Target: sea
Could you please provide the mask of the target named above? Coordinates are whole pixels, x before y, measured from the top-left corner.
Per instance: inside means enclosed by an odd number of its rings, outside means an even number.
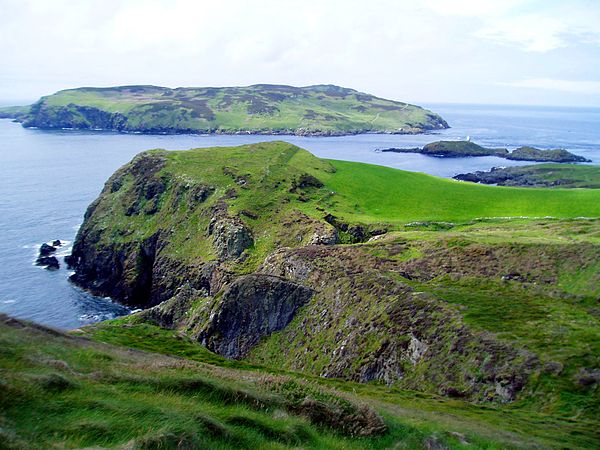
[[[87,206],[98,196],[108,176],[138,153],[153,148],[176,150],[203,147],[231,146],[262,141],[284,140],[304,148],[320,157],[369,163],[446,177],[476,170],[486,170],[493,167],[528,164],[491,157],[445,159],[413,154],[384,153],[377,150],[390,147],[416,147],[440,139],[469,139],[484,146],[514,148],[525,144],[541,148],[563,148],[591,159],[593,164],[600,164],[600,108],[581,108],[440,104],[424,105],[443,116],[449,123],[450,129],[424,135],[384,135],[372,134],[338,137],[260,136],[252,135],[148,135],[93,131],[25,129],[19,124],[6,119],[0,120],[0,312],[62,329],[74,329],[90,323],[129,314],[129,309],[108,298],[95,297],[69,282],[70,273],[61,259],[61,269],[52,271],[33,265],[41,243],[59,239],[66,244],[59,249],[58,256],[68,255]]]

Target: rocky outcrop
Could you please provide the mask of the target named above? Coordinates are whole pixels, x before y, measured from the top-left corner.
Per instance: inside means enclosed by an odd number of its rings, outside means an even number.
[[[516,149],[509,153],[506,157],[506,159],[513,160],[526,161],[549,162],[567,163],[578,162],[592,162],[589,159],[572,153],[564,149],[557,149],[543,150],[528,146],[524,146]]]
[[[293,318],[297,310],[309,301],[313,294],[312,290],[296,283],[276,277],[263,275],[248,275],[237,278],[227,287],[220,300],[210,313],[210,318],[206,326],[196,337],[201,343],[214,352],[230,358],[239,358],[244,356],[258,343],[261,338],[286,327]]]
[[[421,148],[390,148],[380,149],[381,152],[408,153],[417,153],[434,157],[446,157],[450,158],[471,157],[492,156],[512,160],[543,162],[557,162],[561,163],[576,162],[591,162],[586,158],[573,154],[563,149],[543,150],[528,146],[520,147],[510,152],[505,148],[486,148],[470,141],[438,141],[427,144]]]
[[[471,182],[504,186],[537,187],[551,188],[555,187],[562,188],[600,188],[600,183],[596,181],[594,175],[590,176],[589,172],[597,168],[593,166],[567,165],[558,167],[555,164],[551,165],[538,165],[501,168],[495,167],[488,171],[478,171],[470,173],[459,174],[453,177],[454,179]]]
[[[55,270],[60,268],[60,264],[58,260],[54,254],[58,248],[62,246],[62,242],[57,239],[51,242],[53,244],[43,243],[40,247],[38,256],[35,262],[36,265],[43,267],[50,270]]]
[[[463,157],[493,156],[506,157],[508,150],[504,149],[493,149],[483,147],[473,142],[467,141],[437,141],[427,144],[421,148],[387,148],[379,150],[382,152],[407,153],[418,153],[435,157],[448,157],[452,158]]]
[[[217,254],[221,260],[225,260],[234,259],[240,257],[245,250],[253,245],[254,241],[250,230],[239,217],[234,217],[219,213],[211,219],[208,232],[213,238],[213,244]]]
[[[250,359],[257,363],[281,365],[291,370],[306,371],[328,377],[348,379],[359,382],[377,381],[416,390],[433,389],[439,394],[473,400],[506,402],[514,400],[537,363],[535,355],[495,339],[489,335],[472,331],[462,320],[461,315],[436,296],[416,291],[393,275],[383,277],[382,273],[400,273],[404,265],[372,256],[358,247],[337,247],[307,247],[291,250],[281,250],[266,260],[259,271],[290,279],[314,289],[315,295],[299,314],[293,325],[286,328],[275,339],[269,339],[250,353]],[[380,253],[387,244],[381,244],[375,252]]]
[[[50,270],[55,270],[60,268],[60,265],[58,259],[54,256],[39,256],[36,260],[35,265],[40,266]]]

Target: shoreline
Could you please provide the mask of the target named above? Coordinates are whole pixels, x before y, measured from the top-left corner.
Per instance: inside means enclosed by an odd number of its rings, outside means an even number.
[[[452,127],[440,128],[388,131],[372,131],[368,130],[346,131],[316,131],[294,130],[195,130],[122,130],[116,129],[65,127],[49,127],[25,126],[22,121],[9,117],[0,117],[0,120],[8,120],[14,123],[20,124],[23,128],[31,130],[52,131],[75,131],[98,132],[105,132],[123,134],[154,135],[188,135],[197,136],[238,135],[261,136],[292,136],[315,137],[337,137],[363,135],[434,135],[443,130],[449,129]]]

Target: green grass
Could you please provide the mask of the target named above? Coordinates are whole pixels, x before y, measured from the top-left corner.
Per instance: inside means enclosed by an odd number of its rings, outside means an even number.
[[[383,434],[367,437],[344,435],[343,428],[353,429],[369,408],[352,394],[341,394],[298,377],[274,376],[205,365],[182,359],[129,350],[70,337],[3,317],[0,326],[0,447],[8,449],[82,448],[87,447],[151,449],[199,448],[216,449],[241,448],[255,449],[312,448],[329,449],[426,448],[431,440],[457,448],[466,448],[451,434],[439,425],[429,425],[395,416],[390,410],[384,412],[387,429]],[[512,448],[520,440],[491,439],[467,430],[465,438],[470,440],[470,448]],[[169,349],[174,343],[173,338],[163,338],[163,345]],[[326,423],[343,418],[335,431]],[[317,406],[318,414],[312,413],[310,401]]]
[[[331,161],[337,171],[324,177],[326,187],[335,192],[336,208],[340,214],[358,221],[373,222],[380,221],[393,223],[417,221],[463,221],[487,217],[551,217],[569,218],[581,216],[590,217],[600,217],[600,193],[592,190],[556,190],[499,187],[468,184],[418,173],[365,164],[341,161]]]
[[[421,448],[428,437],[437,436],[451,448],[533,448],[537,446],[544,448],[593,448],[598,438],[594,437],[595,421],[590,419],[573,419],[573,409],[584,406],[585,395],[564,393],[564,402],[570,409],[562,412],[549,409],[535,410],[544,399],[541,393],[537,404],[522,402],[512,405],[479,405],[420,392],[390,388],[377,384],[361,384],[333,379],[326,379],[287,371],[284,375],[296,379],[307,379],[326,388],[334,388],[373,405],[382,413],[390,427],[390,432],[399,448]],[[194,361],[205,361],[205,349],[198,344],[187,340],[182,341],[172,333],[150,325],[136,324],[134,317],[105,322],[82,329],[84,335],[101,342],[118,342],[124,346],[142,349],[147,348],[144,341],[151,341],[155,351],[164,354],[182,354],[177,350],[183,343],[188,348],[185,352]],[[236,363],[237,369],[259,373],[284,374],[281,369],[257,366],[240,361]],[[229,361],[219,361],[216,357],[210,362],[218,366],[232,367]],[[452,432],[462,434],[469,443],[468,447],[463,446]],[[131,323],[127,331],[129,337],[123,338],[123,323]],[[550,380],[552,389],[564,388],[556,384],[556,380]],[[593,406],[593,398],[587,398],[588,406]]]

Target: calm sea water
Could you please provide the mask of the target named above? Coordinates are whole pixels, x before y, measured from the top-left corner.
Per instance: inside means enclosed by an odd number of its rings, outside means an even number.
[[[287,136],[166,136],[132,135],[103,132],[55,131],[28,130],[8,120],[0,120],[0,312],[62,328],[75,328],[84,324],[128,313],[127,309],[107,299],[94,297],[72,285],[68,280],[69,274],[61,260],[61,270],[49,271],[33,265],[39,247],[43,242],[56,239],[72,242],[87,206],[99,193],[106,179],[118,168],[139,152],[151,148],[184,149],[199,147],[235,145],[267,140],[285,140],[307,149],[320,157],[365,162],[448,177],[457,173],[519,163],[491,157],[455,159],[437,159],[415,154],[377,153],[375,149],[395,146],[414,147],[439,139],[470,137],[474,141],[483,145],[513,148],[522,145],[531,145],[542,148],[562,147],[587,157],[600,165],[600,109],[589,109],[493,106],[427,105],[446,119],[453,128],[433,135],[406,136],[384,135],[365,135],[345,137],[318,138]],[[68,254],[71,246],[65,246],[59,254]]]

